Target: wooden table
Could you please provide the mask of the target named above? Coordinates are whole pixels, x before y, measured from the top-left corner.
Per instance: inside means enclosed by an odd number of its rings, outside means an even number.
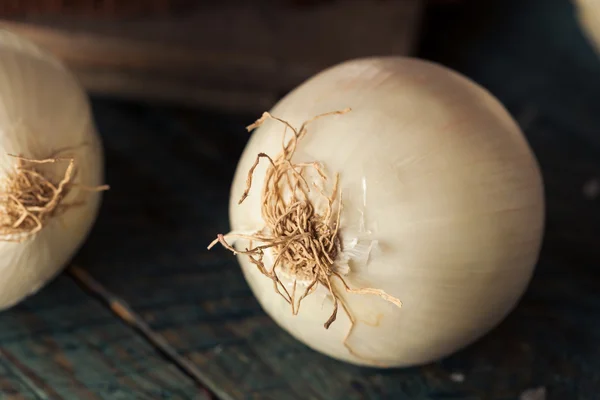
[[[459,13],[430,21],[441,26],[437,34],[425,37],[422,54],[454,66],[486,86],[504,102],[522,125],[542,165],[548,198],[548,222],[544,250],[534,280],[521,304],[500,327],[465,351],[423,368],[388,370],[365,369],[346,365],[311,351],[273,324],[254,299],[233,257],[223,250],[204,250],[216,232],[226,231],[228,191],[235,164],[248,136],[242,127],[257,116],[234,116],[94,99],[94,112],[105,143],[108,181],[112,187],[92,236],[70,270],[36,296],[0,317],[0,391],[3,399],[209,399],[372,399],[516,400],[524,390],[545,387],[547,399],[599,399],[600,390],[600,62],[577,29],[568,0],[504,1],[502,9],[484,9],[467,31],[472,15]]]

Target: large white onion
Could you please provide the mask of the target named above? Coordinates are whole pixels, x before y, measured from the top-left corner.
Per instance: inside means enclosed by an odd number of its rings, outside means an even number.
[[[60,198],[59,207],[44,219],[42,230],[32,235],[4,232],[0,239],[0,310],[10,307],[38,290],[61,270],[83,242],[95,219],[100,201],[100,194],[96,191],[103,180],[103,157],[101,145],[92,120],[89,103],[85,93],[69,71],[56,59],[25,39],[5,30],[0,30],[0,181],[3,198],[1,217],[6,218],[6,199],[9,176],[14,173],[19,160],[11,155],[37,160],[60,158],[56,163],[40,164],[24,162],[24,168],[34,170],[56,186],[64,178],[71,158],[74,166],[74,177],[65,188],[67,195]]]
[[[324,286],[304,299],[297,315],[292,314],[290,305],[275,292],[272,280],[264,276],[245,254],[237,255],[246,278],[263,308],[278,324],[307,345],[330,356],[356,364],[385,367],[419,365],[441,358],[475,341],[499,323],[516,304],[529,283],[538,257],[544,224],[543,185],[536,160],[515,121],[492,95],[470,80],[442,66],[414,59],[390,57],[354,60],[329,69],[308,80],[282,99],[270,113],[297,127],[318,114],[351,108],[346,114],[321,118],[310,125],[294,156],[293,162],[321,161],[330,176],[339,173],[343,204],[340,233],[343,249],[335,264],[351,288],[376,288],[402,301],[402,309],[376,295],[346,293],[338,279],[332,281],[357,322],[345,348],[344,341],[351,322],[342,311],[327,331],[323,325],[332,314],[332,297]],[[254,132],[240,160],[232,187],[230,215],[233,232],[252,234],[266,226],[261,214],[261,192],[269,162],[263,159],[256,170],[248,199],[237,205],[246,185],[247,175],[259,152],[274,157],[282,150],[283,124],[270,119]],[[239,239],[234,243],[237,250],[248,248],[248,240]],[[292,276],[282,271],[280,278],[291,289]],[[350,258],[349,267],[342,266],[344,257]],[[228,243],[234,242],[235,236],[225,236]],[[310,198],[316,201],[318,195],[314,189]]]

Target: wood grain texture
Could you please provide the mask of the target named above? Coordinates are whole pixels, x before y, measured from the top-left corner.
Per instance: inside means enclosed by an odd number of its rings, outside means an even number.
[[[98,303],[85,294],[70,278],[63,276],[51,284],[46,290],[15,308],[0,315],[0,398],[9,400],[26,399],[47,400],[152,399],[209,399],[195,383],[181,372],[177,367],[160,356],[157,351]]]
[[[288,0],[243,2],[236,0],[226,0],[218,2],[197,3],[190,12],[156,17],[113,19],[42,15],[4,21],[0,25],[27,37],[51,51],[67,63],[91,92],[147,100],[162,100],[207,106],[232,112],[258,112],[273,105],[280,95],[322,69],[352,58],[386,54],[406,55],[413,51],[420,20],[422,0],[407,0],[368,2],[354,0],[324,1],[308,6],[299,6]]]

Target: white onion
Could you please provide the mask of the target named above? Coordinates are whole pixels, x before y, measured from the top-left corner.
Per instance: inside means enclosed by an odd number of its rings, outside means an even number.
[[[416,59],[388,57],[349,61],[324,71],[296,88],[276,105],[270,113],[296,127],[317,115],[350,107],[349,113],[324,117],[310,124],[292,159],[294,163],[319,161],[331,177],[339,173],[343,204],[339,237],[343,245],[331,269],[340,273],[351,288],[376,288],[403,302],[401,308],[377,295],[347,293],[339,279],[332,279],[334,289],[357,321],[348,339],[344,340],[352,325],[342,308],[327,331],[323,324],[332,315],[333,298],[324,284],[304,299],[296,316],[288,303],[274,289],[274,282],[257,268],[244,253],[237,255],[246,278],[263,308],[283,328],[310,347],[335,358],[356,364],[383,367],[411,366],[431,362],[459,350],[491,330],[513,309],[529,283],[539,254],[544,222],[543,187],[538,165],[517,124],[495,98],[470,80],[444,67]],[[235,235],[268,235],[261,211],[261,194],[269,162],[263,159],[254,172],[252,188],[244,202],[237,205],[246,187],[247,175],[260,152],[275,158],[282,150],[283,124],[269,119],[254,132],[240,160],[232,186],[230,216],[233,233],[220,238],[242,252],[250,242]],[[289,265],[280,265],[278,275],[290,292],[295,278]],[[325,212],[317,190],[312,190],[309,199],[321,213]],[[271,271],[276,251],[265,250],[265,269]],[[305,173],[307,181],[319,181],[317,174]],[[253,240],[252,246],[263,244]]]
[[[0,219],[0,309],[8,308],[37,291],[63,268],[83,242],[95,219],[101,198],[99,191],[103,176],[103,155],[100,141],[93,124],[89,103],[85,93],[69,71],[56,59],[25,39],[5,30],[0,30]],[[30,193],[17,198],[21,204],[28,201],[30,207],[44,207],[51,212],[39,214],[31,209],[22,222],[7,214],[9,208],[14,209],[16,203],[8,196],[16,193],[8,185],[15,182],[14,178],[19,162],[27,172],[21,172],[22,179],[33,181],[33,172],[59,189],[59,182],[67,177],[67,170],[72,163],[73,176],[66,180],[60,195],[56,197],[56,207],[47,207],[55,192],[46,184],[41,185],[48,193],[39,193],[31,189],[23,189],[28,183],[20,179],[21,192]],[[56,160],[42,164],[33,161]],[[7,226],[10,221],[18,225]],[[35,222],[35,216],[41,223]],[[25,161],[16,156],[32,161]]]
[[[586,37],[597,52],[600,53],[600,0],[574,0],[577,7],[577,15],[578,21]]]

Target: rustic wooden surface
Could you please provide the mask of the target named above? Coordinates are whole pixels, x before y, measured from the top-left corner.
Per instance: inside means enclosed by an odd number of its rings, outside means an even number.
[[[90,400],[105,399],[188,399],[190,393],[197,393],[197,400],[209,398],[197,385],[173,364],[169,363],[150,345],[131,330],[98,302],[90,297],[69,277],[63,276],[53,283],[49,291],[0,316],[0,398],[9,400],[32,399],[47,399],[51,400],[72,399]]]
[[[386,54],[406,55],[412,52],[421,20],[422,0],[403,0],[370,2],[367,8],[362,0],[318,1],[314,4],[302,5],[290,0],[265,0],[257,1],[221,0],[209,2],[199,2],[186,13],[170,13],[163,17],[125,18],[42,15],[2,21],[0,25],[27,37],[56,54],[74,71],[85,86],[94,93],[116,95],[127,98],[160,100],[195,105],[202,105],[230,112],[258,112],[271,107],[281,95],[312,75],[333,64],[352,58]]]
[[[159,388],[172,392],[162,398],[198,398],[203,384],[220,399],[347,399],[516,400],[525,389],[545,388],[547,400],[595,400],[600,392],[600,247],[600,61],[583,38],[576,24],[568,0],[506,0],[474,15],[455,12],[428,21],[440,25],[437,35],[426,36],[423,45],[424,56],[440,60],[472,76],[498,96],[518,119],[539,159],[546,184],[548,219],[545,245],[535,277],[523,301],[502,325],[471,347],[427,367],[389,370],[366,369],[346,365],[311,351],[276,326],[256,303],[232,255],[219,249],[209,252],[204,249],[215,233],[228,229],[227,204],[230,183],[237,159],[248,137],[243,127],[257,115],[231,116],[97,99],[93,107],[106,149],[108,182],[112,187],[92,236],[76,262],[95,282],[86,281],[73,271],[18,308],[0,316],[1,390],[12,390],[15,398],[54,398],[51,390],[62,390],[63,399],[80,399],[75,391],[107,385],[126,394],[146,389],[155,392],[137,397],[123,394],[120,398],[157,398]],[[101,285],[92,300],[74,286],[71,278],[85,286]],[[64,370],[61,354],[78,353],[69,360],[79,373]],[[122,324],[101,306],[110,304],[128,324]],[[95,395],[103,399],[118,398],[101,387]],[[106,365],[109,357],[114,369],[87,366]]]

